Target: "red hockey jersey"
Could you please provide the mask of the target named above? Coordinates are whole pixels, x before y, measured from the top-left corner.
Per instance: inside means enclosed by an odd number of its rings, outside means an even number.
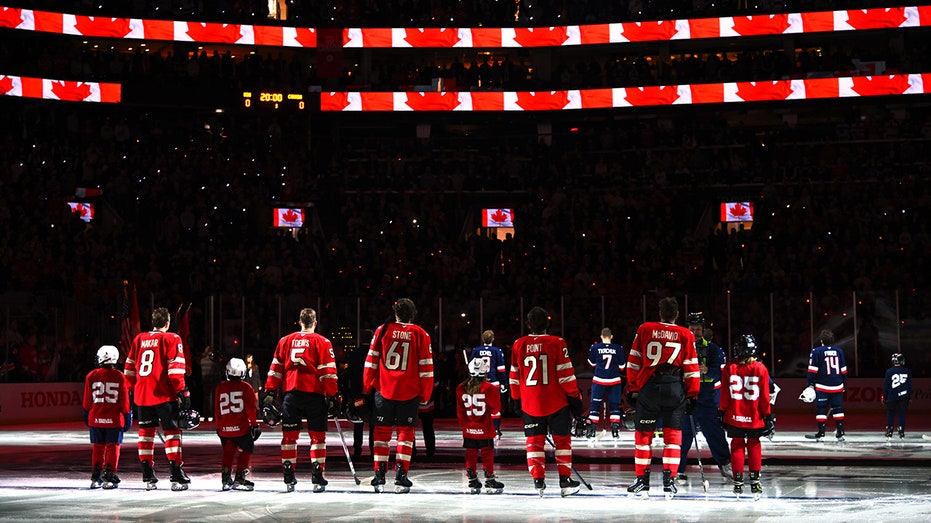
[[[124,373],[133,386],[134,402],[140,406],[152,406],[167,402],[175,401],[178,393],[185,388],[185,379],[186,363],[181,339],[177,334],[155,330],[138,334],[132,343],[124,365]]]
[[[722,374],[722,391],[720,397],[720,409],[724,411],[724,422],[733,426],[749,429],[756,429],[764,427],[764,418],[771,413],[770,392],[770,380],[767,368],[760,361],[754,361],[748,364],[743,364],[733,359],[724,368]]]
[[[466,393],[464,381],[457,386],[456,394],[457,415],[464,439],[493,439],[496,435],[493,420],[501,417],[501,401],[498,387],[488,382],[482,382],[478,392],[472,394]]]
[[[333,396],[338,393],[338,379],[334,352],[330,340],[316,332],[295,332],[284,337],[278,342],[268,374],[265,386],[265,390],[276,390],[283,381],[284,392],[295,390]]]
[[[216,386],[215,395],[214,415],[217,422],[217,434],[222,437],[237,437],[245,435],[252,426],[257,426],[257,408],[254,390],[248,382],[241,380],[230,380],[221,382]]]
[[[659,366],[666,364],[681,368],[685,389],[686,397],[697,398],[700,387],[700,374],[694,336],[689,329],[674,324],[658,322],[646,322],[639,327],[629,353],[627,363],[628,391],[637,393],[653,375]]]
[[[434,369],[430,336],[419,325],[402,323],[389,323],[379,327],[375,332],[366,360],[363,375],[363,386],[366,393],[374,389],[379,391],[384,398],[399,401],[404,401],[419,397],[421,403],[426,403],[430,400],[434,383]]]
[[[512,398],[521,401],[521,410],[530,415],[540,417],[549,415],[568,405],[567,397],[581,397],[566,342],[562,337],[545,334],[532,334],[519,338],[513,345],[509,378]]]
[[[130,387],[129,382],[123,373],[114,368],[101,367],[93,370],[86,376],[82,404],[84,410],[88,412],[88,426],[99,428],[122,428],[124,423],[124,415],[130,411],[130,404],[129,395]]]

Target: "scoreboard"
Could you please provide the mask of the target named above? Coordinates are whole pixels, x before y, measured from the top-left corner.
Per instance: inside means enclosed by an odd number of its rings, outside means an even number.
[[[263,91],[258,92],[244,91],[242,94],[244,108],[263,107],[267,107],[273,109],[277,109],[281,108],[295,110],[304,110],[306,107],[306,100],[304,95],[299,93],[294,93]]]

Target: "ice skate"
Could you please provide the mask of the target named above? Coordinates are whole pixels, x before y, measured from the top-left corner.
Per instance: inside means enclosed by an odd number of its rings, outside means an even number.
[[[619,437],[620,424],[617,422],[612,422],[611,425],[612,436],[614,439],[618,439]]]
[[[897,430],[900,440],[905,438],[905,431],[904,427],[899,427]]]
[[[395,492],[399,494],[409,493],[412,483],[408,477],[407,472],[403,468],[403,464],[398,463],[396,467]]]
[[[191,481],[189,477],[184,473],[181,463],[170,461],[169,463],[170,471],[171,491],[183,491],[188,489]]]
[[[482,485],[476,473],[473,469],[466,469],[467,475],[469,481],[468,485],[471,494],[480,494],[482,489]]]
[[[560,476],[559,482],[560,486],[560,492],[562,497],[566,497],[578,493],[581,485],[580,482],[574,479],[570,476]]]
[[[675,495],[677,493],[677,489],[675,480],[676,478],[672,475],[671,470],[667,469],[663,471],[663,485],[664,495],[667,500],[672,499]]]
[[[317,493],[320,492],[324,492],[328,482],[323,476],[323,465],[315,461],[312,465],[312,476],[313,492]]]
[[[233,482],[231,470],[229,468],[223,467],[221,473],[221,483],[223,491],[227,491],[231,489],[233,485]]]
[[[760,499],[763,491],[762,486],[760,480],[760,472],[751,471],[749,474],[750,487],[753,498],[756,501]]]
[[[102,474],[100,465],[95,465],[92,472],[91,478],[90,489],[96,489],[101,488],[103,483],[102,481],[101,474]]]
[[[836,430],[835,435],[836,441],[840,443],[845,441],[845,432],[842,426],[838,426]]]
[[[292,462],[290,461],[284,461],[283,464],[283,480],[286,486],[286,492],[293,492],[295,488],[297,482],[296,480]]]
[[[687,474],[683,473],[678,473],[675,479],[677,485],[683,486],[688,484],[688,478]]]
[[[887,426],[885,430],[885,437],[887,441],[887,442],[891,440],[893,436],[893,428],[889,426]]]
[[[121,480],[117,474],[113,472],[112,468],[108,465],[104,470],[102,477],[103,485],[102,483],[102,488],[108,490],[117,488]]]
[[[254,490],[254,483],[246,479],[245,477],[248,472],[247,470],[241,470],[236,473],[235,479],[232,485],[232,489],[236,490],[249,491]]]
[[[627,488],[628,495],[631,496],[648,497],[650,488],[649,481],[650,471],[646,470],[642,476],[637,476],[635,483],[634,483]]]
[[[486,494],[500,494],[503,492],[504,484],[498,481],[494,473],[487,470],[484,471],[485,479],[484,485]]]
[[[736,497],[740,498],[743,493],[743,488],[744,484],[743,479],[743,473],[734,473],[734,484],[733,491]]]
[[[543,497],[545,488],[546,488],[545,483],[545,478],[534,478],[534,487],[538,492],[541,498]]]
[[[371,482],[371,483],[376,493],[380,493],[384,491],[385,486],[386,482],[386,473],[387,463],[383,462],[379,462],[375,471],[374,477]]]
[[[731,464],[729,462],[718,466],[720,472],[723,478],[727,481],[732,481],[733,475]]]
[[[157,489],[157,485],[158,479],[155,475],[154,469],[151,462],[147,461],[142,461],[141,464],[143,472],[143,481],[145,485],[146,490],[148,491]]]
[[[823,440],[825,436],[825,432],[823,429],[819,429],[819,431],[813,435],[809,434],[805,434],[805,438],[809,439],[813,439],[819,442],[823,441]]]

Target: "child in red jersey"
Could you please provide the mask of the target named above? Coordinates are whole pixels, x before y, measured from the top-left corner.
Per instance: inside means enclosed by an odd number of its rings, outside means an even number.
[[[86,376],[83,399],[83,407],[85,423],[89,428],[92,447],[92,474],[90,488],[114,489],[120,482],[117,472],[123,433],[130,429],[132,422],[129,395],[129,384],[124,374],[116,368],[119,358],[119,351],[115,346],[105,345],[98,349],[96,359],[98,367]]]
[[[245,478],[249,468],[251,457],[254,451],[254,442],[261,433],[257,421],[257,409],[254,389],[244,378],[247,369],[244,360],[237,358],[231,358],[226,365],[227,380],[217,385],[215,392],[214,414],[217,421],[217,433],[221,440],[223,451],[221,464],[222,478],[222,491],[233,489],[250,491],[254,489],[254,483]],[[238,450],[240,450],[236,465],[235,481],[232,472],[234,459]]]
[[[463,446],[466,450],[465,459],[470,491],[474,495],[481,492],[482,486],[476,473],[478,458],[480,452],[485,478],[484,486],[487,493],[498,494],[502,492],[504,485],[497,480],[494,470],[494,439],[497,433],[494,421],[500,419],[501,404],[499,388],[486,381],[489,371],[489,361],[484,358],[474,358],[468,363],[470,377],[458,385],[456,392],[457,415],[463,434]]]

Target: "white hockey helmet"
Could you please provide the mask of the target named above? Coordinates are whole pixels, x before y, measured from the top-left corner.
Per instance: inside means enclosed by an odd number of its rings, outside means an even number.
[[[238,358],[231,358],[228,362],[226,366],[226,374],[228,378],[240,378],[244,377],[247,368],[245,363],[242,359]]]
[[[816,395],[814,387],[808,385],[802,392],[799,397],[800,400],[805,403],[811,403],[815,401]]]
[[[97,365],[111,364],[116,365],[118,362],[120,356],[117,347],[110,345],[103,345],[97,350],[96,361]]]
[[[485,358],[477,357],[471,360],[468,365],[468,370],[470,375],[474,377],[483,377],[488,375],[490,368],[490,364]]]

